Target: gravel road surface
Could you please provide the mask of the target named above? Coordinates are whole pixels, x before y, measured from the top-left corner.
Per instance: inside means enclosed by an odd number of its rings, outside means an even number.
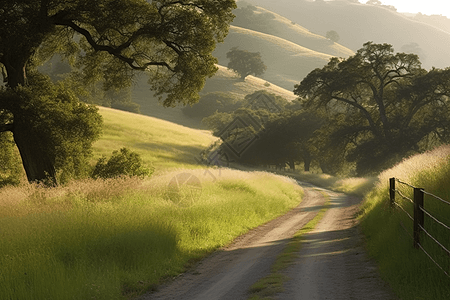
[[[297,259],[285,272],[291,279],[285,285],[285,292],[275,297],[279,299],[395,299],[387,286],[378,276],[374,263],[368,259],[363,246],[363,238],[356,225],[355,216],[361,199],[320,189],[301,183],[305,190],[305,196],[300,205],[286,214],[257,228],[238,238],[229,245],[215,252],[199,262],[185,273],[159,287],[158,291],[146,294],[140,300],[159,299],[202,299],[206,300],[221,299],[247,299],[249,287],[270,272],[270,267],[291,237],[317,214],[327,201],[324,192],[331,198],[331,206],[320,223],[308,234]]]

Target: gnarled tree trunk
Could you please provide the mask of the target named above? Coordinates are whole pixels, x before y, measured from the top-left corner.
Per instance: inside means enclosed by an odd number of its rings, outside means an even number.
[[[22,109],[23,103],[18,103],[25,100],[20,97],[14,97],[14,99],[4,100],[5,107],[0,107],[9,110],[13,115],[13,124],[4,124],[3,131],[7,130],[12,132],[15,143],[22,159],[22,163],[29,182],[42,182],[48,185],[52,185],[56,184],[56,173],[53,160],[45,149],[44,141],[39,136],[39,132],[36,132],[31,123],[24,115]],[[13,62],[4,60],[4,65],[7,72],[7,79],[8,87],[14,90],[20,86],[24,86],[27,84],[25,68],[26,62],[14,58]]]
[[[25,171],[29,182],[42,182],[48,185],[52,185],[56,184],[56,173],[54,163],[50,158],[48,154],[45,150],[39,137],[33,130],[29,124],[27,124],[26,120],[21,120],[20,117],[14,116],[13,137],[20,154]]]

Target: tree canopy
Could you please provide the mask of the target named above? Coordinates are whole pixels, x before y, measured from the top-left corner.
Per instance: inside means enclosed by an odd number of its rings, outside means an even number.
[[[263,74],[267,68],[263,62],[261,56],[259,52],[250,52],[245,50],[241,50],[236,47],[232,47],[226,55],[230,60],[227,67],[235,72],[240,75],[241,79],[243,80],[249,75],[253,75],[257,76]]]
[[[416,54],[396,53],[391,45],[368,42],[353,56],[346,59],[332,58],[328,64],[322,68],[313,70],[301,83],[295,86],[294,93],[299,96],[303,106],[307,109],[324,113],[328,118],[327,126],[322,129],[323,138],[333,142],[331,147],[344,150],[335,152],[350,161],[357,162],[357,171],[361,174],[382,169],[396,162],[404,156],[416,152],[424,151],[437,144],[449,141],[448,130],[449,123],[450,69],[440,70],[435,68],[429,71],[423,70]]]
[[[232,10],[236,7],[235,0],[101,0],[97,1],[79,0],[0,0],[0,66],[8,89],[16,92],[17,96],[6,96],[11,94],[3,93],[0,98],[0,119],[5,121],[0,126],[0,132],[11,131],[21,155],[29,181],[42,180],[49,176],[53,178],[55,162],[47,152],[55,150],[45,142],[42,132],[33,126],[24,112],[29,100],[26,92],[17,92],[20,86],[25,87],[30,84],[28,78],[31,71],[58,52],[76,68],[78,81],[88,84],[103,79],[106,90],[125,87],[132,83],[134,71],[145,71],[149,78],[150,87],[166,106],[174,106],[177,102],[192,103],[198,101],[198,93],[203,87],[206,77],[212,76],[217,69],[215,65],[217,61],[212,55],[216,42],[222,42],[228,31],[228,24],[233,18]],[[40,113],[39,108],[33,109],[29,108],[37,117]]]

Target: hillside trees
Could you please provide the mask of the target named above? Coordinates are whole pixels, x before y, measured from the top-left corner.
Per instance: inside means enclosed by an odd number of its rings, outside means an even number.
[[[235,72],[240,76],[241,80],[244,80],[248,75],[252,75],[258,76],[263,74],[267,68],[263,61],[261,56],[259,52],[250,52],[245,50],[241,50],[236,47],[232,47],[226,55],[230,61],[227,67]]]
[[[203,120],[216,136],[220,137],[222,141],[220,152],[225,155],[227,160],[256,165],[270,165],[283,166],[287,165],[294,170],[296,165],[303,163],[305,171],[309,171],[313,159],[317,157],[317,149],[312,141],[315,133],[323,124],[322,120],[315,115],[300,109],[297,105],[290,103],[285,99],[265,91],[257,91],[252,94],[248,94],[242,102],[242,106],[233,112],[217,112]]]
[[[233,25],[269,34],[273,31],[273,21],[276,17],[271,13],[267,12],[261,13],[255,13],[258,8],[249,4],[244,1],[238,1],[238,9],[233,11],[236,17],[233,21]]]
[[[406,155],[426,150],[433,144],[449,141],[448,128],[450,119],[448,98],[450,94],[450,69],[441,70],[435,69],[428,72],[422,68],[417,56],[413,54],[395,53],[391,45],[368,42],[354,55],[346,59],[332,58],[328,64],[321,69],[314,70],[299,84],[295,86],[294,93],[300,97],[303,107],[326,114],[329,119],[327,127],[323,129],[323,139],[333,142],[327,146],[341,149],[337,153],[349,161],[356,162],[358,174],[365,174],[388,167]],[[335,160],[343,159],[336,155]]]
[[[198,102],[192,106],[187,106],[182,109],[183,113],[189,117],[193,118],[202,119],[209,116],[214,114],[216,112],[229,112],[234,110],[238,108],[239,104],[234,96],[229,93],[221,92],[212,92],[201,96]]]
[[[46,113],[55,109],[63,114],[60,105],[70,98],[72,109],[67,112],[67,118],[75,120],[72,114],[86,115],[91,120],[92,108],[74,102],[73,94],[59,90],[50,97],[32,85],[29,76],[39,63],[58,53],[78,69],[79,82],[90,84],[98,80],[104,80],[104,89],[127,87],[132,83],[134,71],[147,71],[150,87],[166,106],[173,106],[176,102],[188,103],[197,101],[199,92],[204,84],[205,78],[215,73],[217,60],[211,54],[217,42],[223,41],[228,31],[228,25],[233,17],[231,11],[236,7],[235,0],[156,0],[152,1],[134,0],[65,1],[61,0],[0,0],[0,63],[6,84],[0,95],[0,111],[1,117],[0,132],[11,131],[22,158],[22,162],[29,181],[42,181],[48,178],[55,183],[56,154],[60,146],[53,137],[64,137],[65,125],[56,130],[60,135],[48,133],[49,127],[35,125],[58,126],[58,122],[53,119],[54,113]],[[83,144],[72,142],[77,148]],[[71,125],[75,131],[78,123]],[[48,90],[59,89],[48,86]]]
[[[317,153],[317,149],[313,142],[316,132],[321,126],[323,122],[316,116],[302,110],[284,110],[277,114],[272,114],[269,120],[264,124],[264,128],[258,134],[258,138],[242,156],[241,161],[262,165],[272,165],[283,166],[288,165],[291,170],[295,170],[296,165],[303,164],[304,171],[310,171],[311,164],[313,160],[318,158]]]

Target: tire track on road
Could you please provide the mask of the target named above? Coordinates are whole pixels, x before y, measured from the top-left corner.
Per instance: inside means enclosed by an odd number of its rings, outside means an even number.
[[[245,299],[248,295],[248,288],[259,279],[270,273],[270,268],[289,240],[293,235],[312,219],[323,206],[326,200],[320,191],[312,188],[305,188],[305,196],[300,205],[284,215],[256,228],[236,239],[229,245],[215,252],[198,263],[188,271],[160,287],[158,292],[149,293],[141,297],[140,300],[157,299],[203,299],[207,300],[216,299]]]
[[[374,262],[369,259],[364,247],[364,239],[358,227],[358,223],[355,217],[359,210],[361,199],[343,194],[327,191],[331,203],[330,207],[322,219],[313,230],[305,235],[296,261],[282,273],[292,278],[284,284],[285,291],[277,295],[275,299],[371,299],[389,300],[397,298],[385,282],[381,280]]]

